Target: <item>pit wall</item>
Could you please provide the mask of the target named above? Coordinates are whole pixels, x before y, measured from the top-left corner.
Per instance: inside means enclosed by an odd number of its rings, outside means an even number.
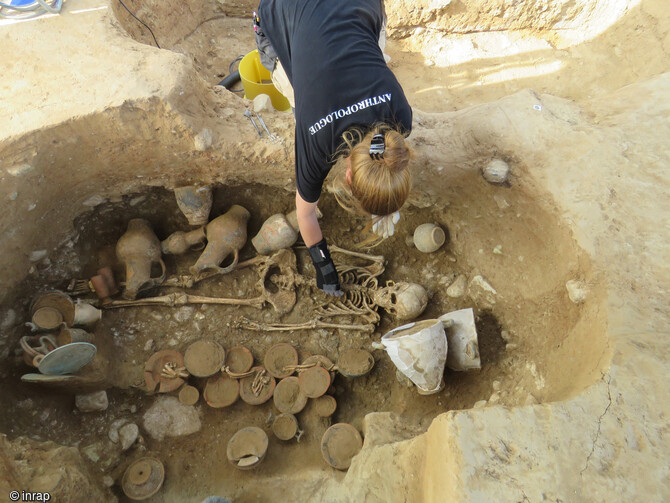
[[[558,30],[580,30],[585,40],[602,32],[630,9],[640,4],[640,0],[560,0],[556,1],[538,0],[528,0],[521,2],[510,2],[506,0],[477,0],[465,2],[457,0],[386,0],[385,4],[389,34],[395,37],[412,36],[417,28],[451,34],[465,34],[477,32],[514,31],[523,31],[527,33],[546,33]],[[152,28],[157,27],[153,32],[167,43],[172,43],[190,33],[202,22],[218,14],[251,19],[252,12],[256,10],[259,2],[255,0],[197,2],[193,0],[182,2],[164,2],[131,0],[125,4]],[[139,26],[120,5],[112,5],[115,15],[133,38],[149,36],[147,43],[153,43],[150,34]]]
[[[387,0],[385,4],[387,16],[387,32],[390,37],[403,41],[404,49],[423,54],[428,64],[440,66],[451,66],[478,58],[494,58],[529,52],[565,48],[590,40],[608,29],[630,10],[640,4],[640,0],[527,0],[519,2],[504,0],[479,0],[466,2],[457,0]],[[191,0],[184,2],[160,2],[153,0],[129,0],[126,4],[141,19],[151,27],[158,42],[164,48],[170,48],[193,32],[201,24],[222,16],[249,18],[258,5],[256,0],[198,2]],[[143,27],[119,4],[115,2],[111,6],[122,27],[133,39],[155,47],[156,42],[148,30]]]
[[[420,27],[426,30],[437,31],[447,34],[466,34],[478,32],[522,31],[526,34],[545,34],[558,30],[580,30],[584,39],[590,38],[603,31],[624,14],[630,8],[640,3],[639,0],[560,0],[556,1],[538,0],[515,2],[504,0],[477,0],[465,2],[457,0],[390,0],[386,2],[389,29],[392,36],[411,36]]]

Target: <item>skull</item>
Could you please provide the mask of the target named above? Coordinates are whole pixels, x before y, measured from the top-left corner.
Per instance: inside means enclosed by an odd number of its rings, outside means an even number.
[[[422,286],[415,283],[400,282],[396,283],[389,281],[386,287],[374,291],[373,298],[374,303],[383,308],[398,320],[410,320],[416,318],[425,310],[428,300],[427,292]]]

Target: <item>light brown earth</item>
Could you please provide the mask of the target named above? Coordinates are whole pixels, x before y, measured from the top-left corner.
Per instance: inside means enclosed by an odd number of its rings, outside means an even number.
[[[312,288],[299,287],[297,307],[286,316],[249,307],[143,308],[107,311],[94,331],[99,353],[110,364],[106,377],[110,405],[105,412],[79,413],[70,393],[21,384],[20,376],[28,371],[17,349],[31,296],[46,288],[63,288],[72,277],[87,278],[102,264],[112,264],[123,277],[112,250],[130,218],[147,218],[161,240],[175,230],[189,230],[169,189],[192,182],[215,185],[213,217],[240,203],[252,213],[247,230],[252,237],[269,215],[289,211],[294,197],[292,115],[268,111],[262,115],[281,142],[259,139],[242,112],[250,103],[216,85],[234,59],[254,48],[247,16],[254,2],[125,2],[151,28],[161,46],[114,0],[69,0],[61,14],[15,24],[1,23],[0,136],[0,356],[0,432],[0,495],[14,489],[51,491],[64,501],[127,501],[118,486],[125,465],[149,453],[166,465],[165,487],[148,501],[195,502],[215,493],[237,502],[268,501],[510,501],[670,501],[668,419],[669,325],[668,320],[670,143],[670,13],[662,0],[413,2],[388,1],[390,63],[415,110],[413,188],[395,236],[374,250],[388,259],[383,280],[418,282],[428,290],[429,305],[421,320],[470,306],[476,310],[483,369],[470,373],[445,372],[445,389],[437,395],[421,396],[398,379],[389,358],[370,344],[398,323],[385,313],[375,334],[326,330],[258,334],[233,327],[240,315],[266,322],[304,322],[321,298]],[[304,432],[299,443],[271,439],[267,456],[256,470],[239,472],[226,461],[226,442],[244,425],[269,429],[276,412],[271,402],[255,408],[240,402],[225,410],[196,404],[203,427],[195,434],[156,441],[144,429],[141,416],[157,400],[136,388],[147,358],[158,349],[182,350],[199,338],[215,339],[227,349],[242,343],[252,350],[258,365],[269,346],[279,341],[334,360],[347,348],[372,350],[377,365],[369,375],[355,380],[336,377],[337,412],[329,421],[316,416],[312,402],[297,417]],[[361,431],[365,445],[346,473],[333,470],[323,462],[318,444],[328,425],[348,421]],[[331,243],[353,249],[365,221],[346,215],[327,193],[321,201],[323,231]],[[258,278],[251,269],[203,282],[192,294],[250,298]],[[424,255],[407,243],[415,226],[432,221],[449,230],[449,242],[435,254]],[[140,442],[124,452],[107,438],[113,422],[122,418],[140,425]],[[494,157],[511,165],[510,183],[498,187],[484,181],[480,170]],[[171,273],[185,272],[199,254],[165,258]],[[461,274],[470,285],[463,297],[449,298],[445,289]],[[584,302],[572,302],[565,287],[572,280],[587,290]],[[304,251],[296,250],[301,273],[313,277]],[[212,145],[201,142],[203,129],[211,131]],[[241,257],[252,257],[254,248],[247,242]],[[481,275],[496,294],[473,279]],[[201,391],[205,381],[190,379]]]

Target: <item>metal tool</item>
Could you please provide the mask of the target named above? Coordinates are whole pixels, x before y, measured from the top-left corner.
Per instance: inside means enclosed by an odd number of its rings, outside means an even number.
[[[278,140],[277,136],[271,133],[270,132],[261,116],[256,111],[256,115],[260,122],[263,128],[267,134],[269,138],[273,141]]]
[[[262,138],[262,133],[259,129],[250,112],[248,111],[250,110],[245,110],[244,115],[250,119],[257,132],[260,138],[261,136]]]

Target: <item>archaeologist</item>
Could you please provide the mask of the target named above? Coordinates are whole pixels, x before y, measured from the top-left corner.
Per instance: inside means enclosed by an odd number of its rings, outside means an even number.
[[[299,229],[316,269],[318,287],[329,295],[342,295],[337,273],[316,215],[316,208],[325,178],[338,159],[346,159],[345,176],[336,182],[336,198],[347,211],[370,215],[372,231],[384,239],[392,235],[410,188],[409,151],[404,139],[411,132],[412,112],[400,85],[387,65],[383,54],[385,17],[382,0],[261,0],[253,21],[261,62],[271,71],[274,84],[289,100],[293,108],[296,122],[295,137],[296,205]]]

